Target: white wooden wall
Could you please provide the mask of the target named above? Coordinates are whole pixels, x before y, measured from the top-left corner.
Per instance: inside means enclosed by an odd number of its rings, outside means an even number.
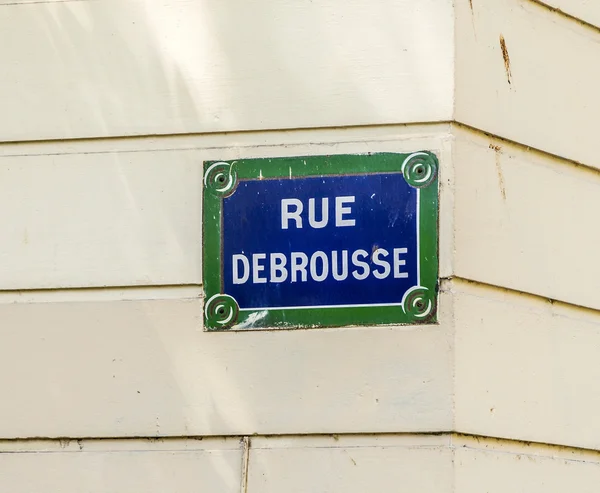
[[[0,492],[146,492],[335,493],[415,491],[430,493],[597,492],[600,479],[600,260],[600,162],[596,155],[597,116],[600,112],[600,3],[588,0],[325,0],[321,1],[153,0],[0,1],[0,391]],[[203,160],[377,151],[405,152],[422,149],[437,151],[441,162],[440,217],[440,324],[426,327],[347,328],[306,331],[207,333],[202,330],[201,169]]]
[[[4,41],[0,47],[0,61],[13,70],[2,70],[0,105],[13,116],[2,121],[0,132],[4,141],[295,128],[448,120],[452,112],[453,28],[451,0],[383,1],[374,6],[367,0],[278,1],[212,0],[82,0],[21,4],[10,1],[0,9],[0,29]]]

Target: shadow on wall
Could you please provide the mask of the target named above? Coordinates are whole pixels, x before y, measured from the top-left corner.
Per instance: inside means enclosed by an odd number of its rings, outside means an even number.
[[[439,111],[440,94],[452,87],[431,76],[433,62],[450,58],[451,48],[443,48],[435,26],[446,23],[447,9],[434,9],[436,2],[352,2],[298,0],[281,2],[233,0],[162,1],[138,0],[66,0],[0,6],[0,26],[4,41],[0,47],[0,58],[9,69],[0,74],[0,82],[6,93],[15,96],[7,101],[13,123],[8,140],[163,134],[352,125],[413,121],[412,105]]]
[[[404,88],[414,100],[435,106],[430,96],[437,81],[416,77],[432,60],[420,58],[435,35],[426,22],[428,12],[414,3],[412,18],[406,24],[406,2],[313,1],[181,0],[75,0],[0,6],[0,27],[3,31],[0,59],[7,61],[0,77],[1,87],[13,97],[6,100],[14,132],[0,140],[39,139],[162,134],[398,122],[398,107],[390,103],[398,86]],[[159,427],[161,420],[191,424],[191,434],[200,425],[207,430],[237,429],[252,432],[260,428],[268,412],[260,416],[248,406],[253,389],[243,385],[239,367],[233,372],[218,354],[231,354],[216,342],[238,338],[243,335],[197,334],[201,316],[197,300],[188,311],[173,322],[171,313],[159,303],[147,303],[123,327],[129,342],[138,331],[139,350],[122,353],[123,379],[138,379],[148,390],[132,399],[144,399],[143,406],[111,401],[109,407],[126,415],[137,409],[144,416],[128,415],[123,423],[114,423],[115,431],[156,421],[156,437],[180,432]],[[109,180],[102,192],[116,195],[133,212],[141,210],[150,197],[140,197],[130,178],[132,167],[125,152],[111,155],[116,178]],[[60,382],[47,382],[56,388],[55,408],[64,408],[60,401],[77,403],[77,389],[63,389]],[[162,225],[165,244],[183,244],[171,227],[170,212],[165,210],[157,224]],[[159,368],[160,386],[141,373],[134,365]],[[286,382],[274,373],[293,372],[293,367],[261,370],[273,376],[272,386]],[[201,347],[212,336],[215,349],[198,351],[198,361],[193,361],[191,348]],[[79,196],[88,201],[99,195],[98,184],[90,183],[90,194],[80,191]],[[93,363],[73,359],[73,369],[85,373]],[[320,376],[307,372],[304,388],[312,387]],[[116,351],[118,341],[105,341],[104,355]],[[135,251],[126,251],[132,264],[141,262]],[[170,332],[172,323],[188,323],[185,329]],[[224,485],[238,471],[223,470]],[[189,373],[202,375],[205,385],[195,383]],[[312,402],[306,402],[304,412],[318,413]],[[413,55],[415,39],[426,47]],[[97,315],[106,324],[114,323],[114,317]],[[115,382],[113,399],[124,389]],[[250,361],[257,368],[269,363]],[[165,167],[171,166],[165,153]]]
[[[153,29],[151,6],[142,1],[85,0],[81,1],[49,2],[1,8],[17,11],[19,22],[14,22],[9,32],[15,38],[14,43],[23,42],[23,28],[29,34],[27,47],[30,52],[27,60],[20,61],[12,75],[28,88],[26,93],[31,105],[36,104],[50,113],[55,125],[55,130],[39,129],[42,138],[56,134],[62,137],[91,137],[153,134],[160,125],[167,123],[174,125],[169,134],[183,131],[187,121],[199,121],[201,118],[183,67],[161,48],[161,38]],[[169,34],[164,34],[162,40],[169,39]],[[37,101],[39,97],[52,100]]]

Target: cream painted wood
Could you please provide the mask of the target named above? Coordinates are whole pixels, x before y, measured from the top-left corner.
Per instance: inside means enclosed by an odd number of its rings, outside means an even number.
[[[600,450],[600,424],[597,419],[600,409],[600,389],[597,384],[600,378],[600,313],[532,297],[458,282],[453,285],[455,304],[455,429],[460,432],[582,447]]]
[[[508,454],[531,458],[552,458],[567,461],[572,461],[585,462],[591,465],[596,464],[600,466],[600,451],[573,447],[531,442],[528,441],[512,440],[474,435],[468,435],[454,433],[450,435],[450,447],[457,451],[463,449],[468,449],[475,453],[482,451],[492,454]]]
[[[519,0],[497,0],[475,1],[461,0],[456,2],[456,100],[455,119],[470,126],[591,166],[600,167],[597,152],[597,116],[600,112],[600,98],[596,97],[600,80],[600,32],[579,24],[536,3]],[[506,51],[504,58],[500,39],[504,39]]]
[[[277,133],[170,139],[164,141],[84,142],[70,144],[18,145],[6,146],[0,161],[0,208],[7,213],[0,215],[0,289],[28,289],[77,287],[201,284],[201,216],[202,164],[203,160],[339,153],[360,153],[380,151],[403,152],[431,149],[439,153],[444,175],[450,168],[450,136],[446,125],[430,127],[410,126],[359,132],[329,131],[295,134]],[[441,228],[445,246],[442,258],[442,272],[450,272],[451,223],[444,222]],[[444,187],[442,201],[451,194],[450,187]]]
[[[111,301],[103,290],[103,301],[91,302],[94,291],[57,292],[54,297],[16,303],[7,297],[0,309],[5,343],[0,349],[0,390],[12,397],[0,406],[0,436],[111,436],[268,433],[323,433],[457,430],[463,432],[600,449],[600,429],[593,419],[600,408],[600,396],[594,383],[600,378],[595,362],[600,356],[600,318],[596,312],[456,281],[444,284],[441,327],[218,334],[200,332],[201,304],[196,300]],[[39,419],[40,402],[44,402],[44,420]],[[456,298],[453,312],[449,304],[449,297]],[[192,296],[192,292],[179,292],[179,296]],[[67,295],[82,301],[68,301]],[[113,297],[123,296],[115,289]]]
[[[600,244],[600,230],[597,226],[600,207],[600,173],[534,152],[487,138],[481,134],[457,129],[453,158],[455,178],[454,200],[455,210],[455,275],[466,278],[600,310],[600,263],[597,258]]]
[[[263,151],[280,153],[289,146],[300,148],[312,146],[319,146],[332,152],[349,144],[362,144],[362,152],[369,152],[369,145],[383,141],[396,141],[402,146],[407,147],[412,144],[433,143],[436,137],[448,136],[453,125],[447,121],[440,123],[430,123],[307,129],[279,130],[202,134],[187,134],[160,136],[132,137],[123,137],[116,139],[91,139],[1,143],[0,148],[0,156],[20,156],[124,152],[190,150],[200,150],[219,153],[223,150],[230,153],[232,157],[239,159],[247,155],[260,156]]]
[[[204,440],[174,440],[167,443],[132,441],[111,441],[100,444],[84,440],[69,445],[65,442],[44,444],[41,450],[24,443],[19,449],[8,443],[9,453],[0,453],[0,490],[13,493],[110,493],[133,492],[162,493],[166,492],[189,493],[203,491],[218,493],[240,493],[242,453],[238,443],[224,444],[222,439],[206,439]],[[6,448],[0,441],[0,448]]]
[[[597,493],[600,480],[600,457],[596,454],[587,454],[581,451],[569,451],[548,447],[523,444],[510,444],[503,446],[492,441],[477,437],[455,440],[455,455],[454,459],[455,473],[454,492],[459,493],[562,493],[566,492],[589,493]]]
[[[1,231],[0,252],[1,287],[5,289],[25,289],[90,286],[171,284],[200,283],[201,207],[201,163],[197,154],[189,151],[168,153],[137,152],[6,157],[0,159],[0,204],[5,213],[0,218]]]
[[[593,307],[599,306],[594,293],[599,287],[600,273],[595,273],[594,248],[600,240],[594,227],[594,211],[599,210],[598,175],[549,158],[454,127],[456,138],[453,155],[448,151],[450,135],[447,125],[428,127],[397,127],[362,130],[251,134],[233,135],[234,147],[226,148],[226,136],[177,138],[161,140],[136,140],[7,146],[0,161],[0,205],[9,212],[0,218],[3,234],[0,238],[1,289],[24,289],[102,286],[196,284],[200,282],[201,229],[200,224],[201,161],[207,159],[351,152],[439,150],[442,165],[440,233],[441,277],[455,275]],[[572,237],[578,239],[577,255],[573,255]],[[570,262],[557,262],[556,258],[570,258]],[[578,214],[571,214],[575,203]],[[310,140],[322,142],[308,146]]]
[[[600,473],[600,458],[597,452],[478,437],[450,435],[403,435],[374,436],[253,437],[249,454],[247,484],[240,478],[244,465],[238,439],[166,440],[122,440],[0,441],[0,488],[13,492],[125,492],[136,491],[161,492],[165,491],[186,492],[199,491],[265,493],[288,491],[292,493],[310,493],[317,491],[348,493],[370,491],[417,491],[425,493],[449,493],[562,492],[567,491],[596,492]]]
[[[388,435],[389,436],[257,438],[253,439],[249,462],[248,493],[272,493],[284,491],[292,493],[311,493],[317,491],[332,493],[346,493],[414,491],[426,493],[450,493],[563,492],[568,491],[595,492],[600,478],[600,456],[595,452],[486,438],[451,435],[438,436]]]
[[[551,7],[592,25],[600,28],[600,4],[595,0],[539,0],[543,3]]]
[[[253,439],[250,454],[248,482],[248,493],[311,493],[319,491],[331,493],[361,493],[372,491],[384,493],[401,491],[429,493],[452,493],[453,472],[452,452],[448,446],[449,437],[396,437],[367,437],[360,439],[349,437],[324,437],[317,439],[305,438],[283,439]]]
[[[366,0],[306,2],[261,0],[257,2],[206,0],[195,1],[105,0],[69,2],[43,2],[0,6],[0,32],[4,33],[0,51],[0,65],[11,69],[0,72],[0,140],[6,141],[315,127],[450,120],[453,102],[453,13],[451,0],[387,0],[374,5]]]
[[[441,296],[441,325],[414,327],[211,333],[202,331],[202,309],[200,299],[184,300],[14,303],[0,304],[3,343],[0,347],[0,390],[6,397],[0,406],[0,438],[34,437],[199,436],[217,435],[415,431],[444,431],[452,428],[452,370],[451,301],[446,294]]]

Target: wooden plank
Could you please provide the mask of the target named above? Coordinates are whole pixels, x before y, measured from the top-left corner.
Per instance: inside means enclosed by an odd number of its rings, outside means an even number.
[[[580,20],[597,27],[600,27],[600,5],[594,0],[540,0],[540,2],[545,4],[552,8]]]
[[[453,288],[455,295],[455,380],[456,430],[465,433],[571,446],[600,450],[600,425],[596,417],[600,408],[600,390],[597,383],[600,378],[600,313],[576,308],[557,303],[553,304],[538,298],[458,283]],[[501,491],[515,491],[509,488]]]
[[[141,152],[9,157],[0,158],[0,205],[6,212],[0,220],[3,235],[0,241],[2,279],[0,283],[3,289],[24,289],[65,287],[200,283],[201,207],[201,164],[194,152],[156,153]]]
[[[455,255],[454,273],[458,276],[600,310],[600,264],[597,259],[600,242],[600,231],[597,226],[600,207],[600,173],[521,148],[487,138],[477,133],[457,129],[453,161],[455,177]]]
[[[4,33],[0,51],[0,65],[11,69],[0,72],[0,140],[9,141],[334,126],[450,120],[453,100],[453,13],[451,0],[387,0],[375,6],[367,0],[306,2],[261,0],[257,2],[208,0],[194,1],[103,0],[99,1],[16,3],[0,7],[0,32]]]
[[[40,289],[79,287],[201,284],[202,227],[201,222],[202,164],[204,160],[337,153],[360,153],[380,151],[402,152],[429,149],[441,152],[443,166],[450,168],[450,154],[448,125],[427,127],[417,126],[347,131],[324,130],[316,132],[253,134],[193,137],[159,140],[140,139],[134,140],[5,146],[0,161],[0,208],[7,213],[0,215],[0,289]],[[444,238],[451,238],[451,233],[444,229]],[[447,257],[443,254],[441,261],[447,263]]]
[[[316,491],[357,493],[366,491],[393,492],[399,491],[481,493],[527,492],[536,493],[573,491],[595,493],[600,475],[600,459],[595,452],[486,438],[451,435],[433,437],[393,435],[361,438],[349,437],[287,438],[253,438],[250,459],[248,493],[270,493],[284,491],[292,493],[306,493]]]
[[[600,59],[600,32],[574,22],[532,2],[517,0],[493,0],[469,2],[465,0],[456,3],[456,104],[455,119],[470,126],[591,166],[598,167],[596,122],[600,109],[600,98],[595,96],[600,85],[600,64],[593,62]]]
[[[496,441],[476,438],[456,439],[455,463],[456,467],[454,491],[462,493],[496,493],[517,492],[540,493],[562,493],[566,491],[576,491],[580,493],[596,493],[600,479],[600,462],[597,454],[574,450],[562,450],[556,447],[548,447],[526,444],[510,445],[506,447]]]
[[[143,491],[149,493],[162,493],[166,491],[185,493],[196,492],[200,489],[217,493],[239,493],[241,470],[241,451],[239,447],[223,448],[219,439],[208,439],[191,445],[189,440],[170,441],[168,448],[154,442],[142,447],[130,441],[113,441],[101,447],[89,441],[80,441],[73,447],[66,444],[50,448],[46,443],[43,450],[24,446],[24,451],[11,447],[10,453],[0,453],[0,490],[15,493],[48,492],[53,493],[113,493],[135,491]]]
[[[413,327],[214,333],[203,332],[201,300],[69,301],[66,292],[62,301],[39,303],[0,303],[3,336],[9,343],[0,345],[0,390],[6,397],[0,406],[0,438],[37,437],[195,436],[271,434],[415,431],[443,431],[452,427],[452,339],[450,331],[451,309],[449,296],[441,295],[440,325]]]
[[[337,442],[334,438],[324,437],[317,440],[297,438],[282,446],[279,439],[254,439],[250,455],[248,493],[277,493],[284,491],[291,493],[305,493],[317,491],[356,493],[368,491],[386,492],[399,491],[417,491],[425,493],[452,493],[453,473],[452,452],[447,445],[448,437],[432,437],[428,440],[423,437],[395,437],[386,438],[372,437],[368,440],[357,441],[342,436]]]

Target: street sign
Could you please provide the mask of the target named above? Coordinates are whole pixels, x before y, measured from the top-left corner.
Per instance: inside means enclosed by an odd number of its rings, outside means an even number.
[[[265,328],[306,328],[366,325],[436,323],[438,279],[438,161],[430,151],[410,154],[386,153],[213,161],[204,163],[203,236],[204,321],[206,330],[241,330]]]

